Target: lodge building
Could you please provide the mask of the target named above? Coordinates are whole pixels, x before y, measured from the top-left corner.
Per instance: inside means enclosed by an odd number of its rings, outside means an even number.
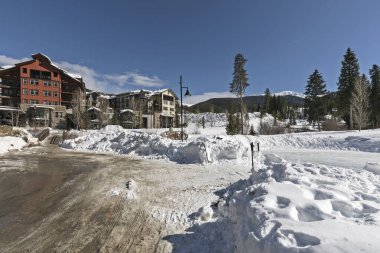
[[[5,124],[15,126],[48,127],[65,129],[70,128],[100,128],[115,121],[125,128],[169,128],[175,126],[177,117],[178,97],[171,89],[164,89],[155,91],[143,90],[130,91],[114,95],[91,91],[86,92],[85,84],[81,76],[70,73],[57,66],[45,55],[40,53],[32,55],[32,59],[9,66],[0,67],[0,125]]]
[[[85,85],[81,76],[72,74],[54,65],[48,57],[40,53],[32,55],[32,60],[18,63],[12,66],[7,66],[0,68],[0,123],[11,123],[14,125],[16,111],[17,113],[17,120],[19,125],[40,126],[59,128],[73,127],[76,123],[73,117],[73,108],[84,104]]]

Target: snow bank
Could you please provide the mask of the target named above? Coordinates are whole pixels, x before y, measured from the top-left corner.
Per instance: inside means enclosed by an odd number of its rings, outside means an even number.
[[[354,150],[373,152],[380,152],[380,130],[371,130],[359,132],[335,132],[307,133],[276,135],[260,136],[246,136],[238,135],[234,136],[220,135],[190,135],[189,139],[185,142],[167,139],[161,136],[157,133],[147,133],[142,131],[128,130],[124,129],[119,126],[108,126],[100,130],[93,130],[81,133],[83,135],[78,138],[64,141],[61,145],[64,148],[82,151],[105,152],[120,154],[136,155],[148,158],[165,159],[180,163],[194,164],[221,163],[228,161],[232,161],[236,163],[249,163],[251,154],[250,147],[250,142],[259,143],[261,150],[290,149],[304,148],[315,149]]]
[[[38,140],[35,138],[29,133],[24,129],[20,128],[13,128],[13,131],[17,131],[19,132],[19,136],[6,136],[0,137],[0,154],[3,154],[13,150],[20,150],[24,147],[29,145],[34,144],[34,145],[38,143]]]
[[[380,228],[380,177],[364,170],[359,172],[351,170],[310,164],[291,164],[274,155],[266,155],[259,171],[254,173],[251,177],[238,187],[226,194],[224,201],[219,203],[219,212],[230,219],[233,227],[233,233],[236,252],[363,252],[380,252],[379,234]]]
[[[371,172],[375,174],[376,175],[380,175],[380,163],[367,163],[363,169]]]
[[[6,153],[12,150],[19,150],[26,146],[28,144],[25,140],[20,137],[4,136],[6,137],[0,137],[0,154]]]

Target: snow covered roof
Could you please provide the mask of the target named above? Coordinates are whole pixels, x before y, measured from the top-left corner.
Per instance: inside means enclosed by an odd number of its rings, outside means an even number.
[[[110,95],[100,94],[99,97],[107,99],[110,99],[112,97]]]
[[[15,67],[15,65],[5,65],[7,66],[2,66],[1,65],[0,70],[3,69],[9,69]]]
[[[129,112],[134,113],[134,111],[130,109],[123,109],[125,110],[121,110],[120,113]]]
[[[169,91],[171,92],[177,97],[175,93],[170,89],[166,88],[168,89],[153,90],[155,91],[150,90],[146,90],[142,89],[138,90],[134,90],[122,93],[116,94],[115,97],[117,96],[133,94],[137,94],[146,93],[147,97],[149,97],[160,94],[164,92]]]
[[[32,56],[33,60],[29,61],[25,61],[23,62],[17,63],[14,65],[9,65],[0,67],[0,70],[9,69],[14,67],[18,65],[22,65],[30,62],[37,59],[43,62],[45,62],[49,64],[57,69],[61,71],[65,74],[78,81],[82,80],[82,76],[78,74],[71,73],[61,68],[52,62],[50,58],[47,56],[41,53],[34,53],[36,54],[32,54]]]
[[[51,109],[55,109],[53,107],[45,105],[34,105],[30,107],[34,108],[38,108]]]
[[[88,111],[93,110],[101,111],[100,110],[100,109],[96,107],[90,107],[88,110]]]

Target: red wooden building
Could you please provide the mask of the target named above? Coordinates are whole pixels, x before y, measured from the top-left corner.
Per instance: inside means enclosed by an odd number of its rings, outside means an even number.
[[[25,113],[26,123],[32,125],[58,127],[64,128],[67,124],[67,120],[70,120],[70,114],[73,110],[67,110],[75,106],[80,106],[84,104],[85,94],[85,84],[80,76],[71,74],[55,65],[51,61],[48,57],[40,53],[32,55],[32,60],[18,63],[12,66],[7,66],[0,69],[0,124],[6,122],[9,117],[6,113],[12,110],[19,110],[20,112]]]

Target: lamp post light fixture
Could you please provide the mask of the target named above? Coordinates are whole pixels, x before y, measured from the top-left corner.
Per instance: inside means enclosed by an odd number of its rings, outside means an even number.
[[[182,81],[182,76],[180,76],[180,91],[181,107],[181,141],[183,141],[183,101],[182,90],[185,89],[186,89],[185,96],[191,96],[191,95],[189,91],[187,86],[183,86]]]

